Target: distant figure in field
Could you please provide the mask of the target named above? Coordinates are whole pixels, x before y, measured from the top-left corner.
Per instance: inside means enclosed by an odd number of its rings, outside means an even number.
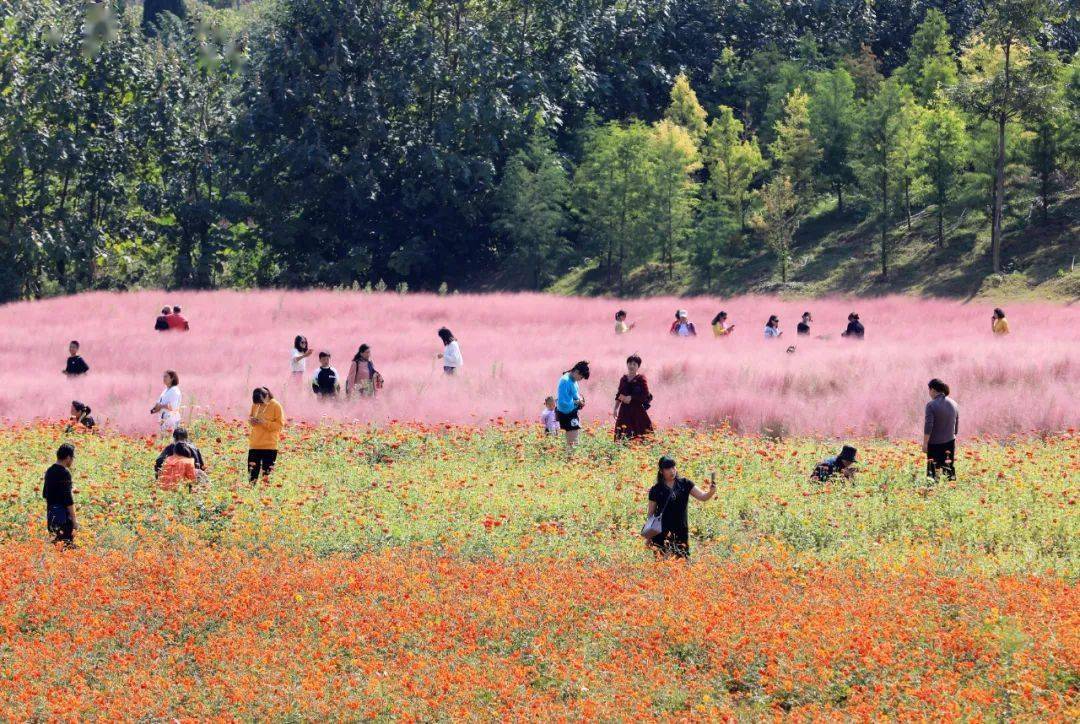
[[[313,352],[309,347],[308,341],[304,335],[297,335],[294,340],[294,344],[291,353],[290,367],[291,373],[294,377],[298,376],[301,380],[306,371],[306,363],[307,359]]]
[[[676,312],[675,319],[669,331],[671,335],[682,337],[696,336],[696,329],[693,323],[688,320],[688,314],[686,310],[681,309]]]
[[[276,463],[281,432],[286,422],[282,406],[275,400],[271,392],[264,387],[254,389],[252,396],[252,406],[249,418],[251,426],[248,455],[249,483],[256,483],[260,474],[267,479]]]
[[[813,320],[810,312],[806,311],[802,315],[801,321],[797,324],[797,336],[810,336],[810,325]]]
[[[163,376],[165,388],[159,397],[157,402],[151,410],[151,414],[160,415],[159,431],[164,434],[171,434],[179,425],[181,418],[180,412],[182,399],[178,374],[173,370],[166,370]]]
[[[810,475],[811,479],[823,483],[828,482],[834,475],[839,474],[848,479],[852,479],[856,471],[855,465],[857,450],[853,446],[844,445],[839,455],[828,457],[817,465]]]
[[[734,331],[736,325],[727,323],[728,315],[725,311],[721,311],[712,319],[712,329],[715,337],[721,337],[729,335]]]
[[[865,335],[865,329],[859,318],[857,313],[852,312],[848,316],[848,323],[847,327],[841,336],[849,338],[863,340]]]
[[[944,471],[949,480],[956,480],[955,463],[955,439],[959,429],[959,411],[957,403],[950,397],[950,387],[938,378],[929,381],[928,386],[930,399],[925,408],[923,448],[927,456],[927,476],[937,481],[939,469]]]
[[[615,426],[614,436],[616,441],[632,439],[652,433],[653,426],[647,411],[653,399],[648,387],[647,379],[639,371],[643,360],[636,354],[628,357],[626,361],[627,373],[620,380],[616,395],[614,408]]]
[[[157,478],[159,487],[165,490],[176,491],[181,483],[186,484],[188,491],[192,490],[198,479],[194,452],[188,444],[183,442],[178,442],[171,446],[173,450],[165,460]]]
[[[173,313],[170,307],[167,306],[162,308],[161,313],[156,319],[154,327],[155,331],[168,331],[170,328],[168,317]]]
[[[675,460],[666,456],[659,459],[656,482],[649,491],[647,513],[648,519],[658,515],[660,531],[651,537],[643,530],[649,542],[659,555],[683,558],[688,558],[690,553],[689,544],[688,503],[691,496],[704,503],[715,495],[716,489],[715,473],[710,473],[710,487],[704,492],[691,481],[678,475]]]
[[[356,354],[353,358],[346,381],[346,396],[350,397],[354,394],[363,397],[374,397],[377,390],[383,388],[383,379],[380,373],[376,370],[371,358],[371,347],[366,344],[361,344]]]
[[[1001,308],[995,308],[992,317],[992,330],[994,335],[1002,336],[1003,335],[1008,335],[1010,331],[1009,324],[1004,312]]]
[[[615,333],[618,335],[625,334],[633,330],[636,325],[635,323],[627,324],[627,312],[624,310],[618,310],[615,315]]]
[[[578,382],[589,379],[590,375],[589,363],[585,361],[579,361],[569,370],[564,373],[560,379],[557,392],[556,413],[560,428],[566,432],[566,444],[568,451],[576,445],[581,427],[579,415],[580,410],[584,407],[585,401],[580,392]]]
[[[69,355],[66,361],[66,366],[63,373],[70,376],[76,376],[84,374],[89,371],[89,367],[83,358],[79,355],[80,343],[76,340],[72,340],[69,344]]]
[[[782,331],[779,328],[779,319],[777,315],[771,315],[768,319],[764,329],[764,337],[767,339],[778,338],[782,335]]]
[[[74,531],[78,529],[72,494],[72,478],[70,470],[73,466],[75,455],[74,445],[66,443],[60,445],[56,453],[56,462],[45,471],[42,495],[46,503],[47,530],[54,535],[53,543],[62,543],[66,548],[74,545]]]
[[[65,431],[69,432],[80,426],[88,430],[93,428],[96,424],[94,419],[91,415],[91,408],[80,401],[75,400],[71,402],[70,417],[70,422]]]
[[[330,365],[331,355],[328,351],[320,351],[319,356],[320,367],[316,371],[311,380],[312,391],[318,396],[324,398],[335,398],[340,392],[340,384],[338,372]]]
[[[177,331],[187,331],[190,329],[189,324],[185,317],[182,315],[181,306],[173,306],[171,312],[166,318],[170,330]]]
[[[547,396],[544,401],[544,409],[540,416],[541,422],[544,426],[546,434],[555,435],[559,433],[560,427],[556,411],[556,399],[552,396]]]
[[[178,427],[173,431],[172,438],[173,442],[165,447],[156,459],[154,464],[155,476],[159,475],[166,460],[174,451],[177,444],[184,443],[190,448],[196,470],[205,471],[205,466],[203,458],[199,449],[189,441],[189,436],[187,430],[182,427]]]
[[[459,368],[463,365],[463,360],[459,344],[456,338],[448,328],[442,326],[437,333],[444,346],[443,352],[437,354],[436,358],[442,360],[444,373],[448,375],[454,375]]]

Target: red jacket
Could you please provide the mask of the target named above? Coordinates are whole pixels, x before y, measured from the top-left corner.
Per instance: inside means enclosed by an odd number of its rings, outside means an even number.
[[[182,315],[173,313],[166,316],[166,321],[170,330],[176,330],[189,331],[189,323]]]

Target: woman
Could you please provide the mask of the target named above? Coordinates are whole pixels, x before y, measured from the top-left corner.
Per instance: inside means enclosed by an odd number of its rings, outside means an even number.
[[[930,399],[925,408],[923,449],[927,457],[927,475],[937,481],[938,469],[943,469],[949,480],[955,480],[955,438],[958,431],[959,412],[957,403],[950,396],[950,387],[938,378],[929,381],[928,388]]]
[[[76,426],[80,426],[89,430],[93,428],[96,424],[94,419],[91,415],[91,408],[80,401],[72,401],[70,413],[70,422],[67,428],[68,432],[74,430]]]
[[[618,335],[625,334],[633,330],[636,324],[626,324],[627,312],[624,310],[618,310],[615,315],[615,333]]]
[[[160,315],[156,319],[154,329],[157,331],[168,331],[170,327],[169,326],[168,318],[172,311],[170,307],[167,306],[162,308]]]
[[[163,381],[166,387],[159,397],[157,402],[151,410],[151,414],[160,414],[160,419],[159,429],[162,434],[171,435],[180,422],[180,412],[182,397],[177,373],[173,370],[166,370],[163,376]]]
[[[261,472],[265,482],[276,463],[281,432],[285,423],[283,409],[267,388],[261,387],[254,390],[252,396],[252,406],[249,417],[251,428],[249,439],[248,466],[250,483],[256,483]]]
[[[729,335],[734,331],[735,325],[728,325],[727,322],[728,314],[724,311],[720,311],[714,318],[712,321],[712,327],[715,337],[720,337]]]
[[[650,434],[654,429],[647,410],[651,404],[652,399],[645,376],[640,374],[641,358],[636,354],[626,358],[627,374],[620,379],[613,414],[616,420],[614,437],[616,441],[627,440]]]
[[[449,329],[443,327],[438,330],[438,335],[444,345],[444,351],[436,355],[437,359],[443,359],[443,370],[446,375],[454,375],[463,363],[461,352],[458,342]]]
[[[580,381],[589,379],[590,375],[589,363],[585,361],[578,361],[571,369],[566,371],[559,380],[556,404],[556,416],[561,429],[566,432],[566,446],[568,451],[575,447],[580,431],[579,411],[586,404],[578,386]]]
[[[305,335],[297,335],[294,340],[294,346],[291,355],[290,367],[294,380],[302,380],[306,370],[306,360],[312,353]]]
[[[716,487],[715,473],[711,473],[709,490],[703,491],[692,482],[677,475],[675,459],[665,456],[659,460],[656,482],[648,494],[648,516],[659,515],[661,519],[661,533],[649,541],[649,545],[655,548],[659,555],[689,558],[688,500],[691,496],[705,503],[715,495]]]
[[[857,313],[852,312],[848,316],[848,323],[847,327],[841,336],[856,339],[864,339],[865,329],[861,322]]]
[[[779,319],[777,315],[771,315],[768,320],[764,329],[764,335],[766,339],[778,338],[782,335],[782,331],[779,330]]]
[[[175,491],[181,482],[186,482],[188,491],[191,491],[198,478],[194,451],[186,442],[179,442],[172,446],[172,452],[165,460],[158,476],[158,484],[163,490]]]
[[[676,311],[675,319],[669,331],[670,335],[684,337],[696,336],[696,329],[693,323],[688,320],[688,314],[686,310],[681,309]]]
[[[356,354],[352,360],[352,364],[346,380],[346,396],[351,397],[354,391],[360,396],[367,397],[374,397],[377,389],[381,389],[383,385],[383,378],[375,368],[371,359],[371,347],[366,344],[361,344]]]
[[[1004,312],[1001,308],[995,308],[993,312],[992,321],[992,331],[994,335],[1009,335],[1009,325]]]

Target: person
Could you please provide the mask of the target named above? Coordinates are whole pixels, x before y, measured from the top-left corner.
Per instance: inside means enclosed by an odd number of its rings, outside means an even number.
[[[454,375],[459,368],[463,365],[463,360],[459,344],[456,338],[448,328],[442,326],[437,333],[444,345],[444,351],[436,355],[437,359],[443,359],[443,370],[446,375]]]
[[[177,373],[173,370],[166,370],[163,376],[163,381],[166,386],[152,409],[150,414],[158,414],[160,418],[159,431],[164,434],[171,434],[179,425],[181,419],[180,412],[182,397]]]
[[[340,385],[338,373],[330,364],[331,356],[328,351],[320,351],[319,356],[320,366],[312,377],[311,384],[312,390],[317,396],[331,398],[336,397],[340,391]]]
[[[93,428],[96,423],[94,419],[91,415],[91,408],[80,401],[75,400],[71,402],[70,418],[70,422],[65,432],[70,432],[80,425],[88,430]]]
[[[689,558],[688,500],[692,496],[703,503],[715,496],[716,488],[715,472],[710,474],[710,485],[707,491],[703,491],[691,481],[678,475],[675,459],[665,456],[659,459],[658,470],[655,485],[649,490],[647,514],[650,517],[657,513],[661,519],[661,533],[649,541],[649,545],[653,547],[659,555]]]
[[[779,328],[779,319],[777,315],[771,315],[767,321],[764,330],[764,335],[766,339],[777,338],[781,336],[782,332]]]
[[[306,371],[306,364],[307,358],[314,352],[309,347],[306,337],[302,335],[297,335],[294,340],[294,345],[291,354],[291,358],[290,365],[291,373],[295,377],[302,378]]]
[[[181,482],[185,482],[190,493],[198,479],[194,453],[190,446],[182,441],[170,446],[172,450],[171,454],[166,458],[157,478],[159,486],[165,490],[176,491]]]
[[[923,449],[927,457],[927,476],[937,481],[939,468],[944,471],[949,480],[956,480],[955,463],[955,439],[959,429],[959,411],[957,403],[950,397],[950,387],[940,379],[934,378],[928,384],[930,400],[925,407]]]
[[[541,421],[544,426],[546,434],[553,435],[557,435],[560,428],[556,411],[556,399],[552,396],[547,396],[544,401],[544,409],[540,416]]]
[[[68,443],[61,444],[56,453],[56,462],[45,471],[42,495],[46,503],[47,530],[54,535],[53,543],[61,543],[66,547],[74,546],[74,531],[78,529],[72,493],[72,477],[70,472],[74,462],[75,454],[75,447]]]
[[[71,376],[76,376],[84,374],[89,371],[89,367],[83,358],[79,355],[80,343],[76,340],[72,340],[69,344],[69,356],[67,359],[64,374]]]
[[[383,379],[381,375],[375,368],[371,358],[371,347],[367,344],[361,344],[353,359],[346,381],[346,396],[351,397],[354,393],[360,396],[369,397],[374,397],[377,390],[383,388]]]
[[[693,323],[689,322],[688,318],[688,314],[686,310],[681,309],[676,312],[675,319],[669,331],[671,335],[683,337],[696,336],[696,329]]]
[[[162,308],[161,313],[156,319],[154,329],[157,331],[168,331],[170,328],[168,318],[171,314],[171,309],[167,306]]]
[[[170,330],[183,331],[188,331],[190,328],[189,323],[183,315],[180,306],[172,306],[172,312],[166,318]]]
[[[627,314],[626,310],[618,310],[615,315],[615,333],[618,335],[625,334],[634,329],[635,325],[634,323],[626,324]]]
[[[248,455],[249,483],[255,483],[261,474],[266,481],[276,464],[281,433],[285,423],[285,418],[282,406],[274,398],[270,390],[264,387],[254,389],[252,396],[252,406],[249,418],[251,426]]]
[[[590,375],[589,363],[583,360],[578,362],[570,369],[565,372],[560,379],[557,391],[556,414],[560,427],[566,434],[566,445],[568,451],[575,446],[580,432],[580,423],[579,412],[585,406],[585,401],[579,390],[578,382],[589,379]]]
[[[616,421],[614,435],[616,441],[632,439],[650,434],[654,429],[647,411],[651,404],[652,398],[645,376],[639,373],[642,362],[641,357],[635,354],[626,359],[627,373],[620,380],[615,398],[614,416]]]
[[[728,315],[725,311],[721,311],[712,319],[712,327],[715,337],[721,337],[729,335],[736,329],[734,324],[728,325],[727,322]]]
[[[857,313],[852,312],[848,316],[848,324],[846,329],[840,336],[856,339],[864,339],[865,331],[863,324],[861,322]]]
[[[182,427],[177,427],[172,434],[173,442],[166,446],[159,455],[155,461],[154,467],[155,477],[159,474],[167,458],[174,453],[175,446],[180,443],[186,444],[191,451],[195,467],[197,471],[205,471],[205,465],[203,457],[199,449],[189,441],[189,436],[187,430]]]
[[[844,445],[839,455],[827,457],[814,468],[810,475],[811,479],[823,483],[828,482],[834,475],[839,474],[848,479],[852,479],[856,471],[855,467],[857,450],[852,446]]]
[[[797,324],[797,336],[806,336],[810,335],[810,324],[813,320],[810,312],[806,311],[802,315],[801,321]]]
[[[992,331],[994,335],[1009,335],[1009,324],[1004,312],[1001,308],[995,308],[993,312],[992,321]]]

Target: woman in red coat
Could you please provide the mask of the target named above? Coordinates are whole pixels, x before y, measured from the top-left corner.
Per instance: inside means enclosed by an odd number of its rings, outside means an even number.
[[[635,354],[627,358],[627,374],[621,378],[615,400],[614,415],[616,419],[615,428],[615,441],[627,440],[652,433],[653,427],[647,411],[652,399],[646,378],[639,373],[641,358]]]

